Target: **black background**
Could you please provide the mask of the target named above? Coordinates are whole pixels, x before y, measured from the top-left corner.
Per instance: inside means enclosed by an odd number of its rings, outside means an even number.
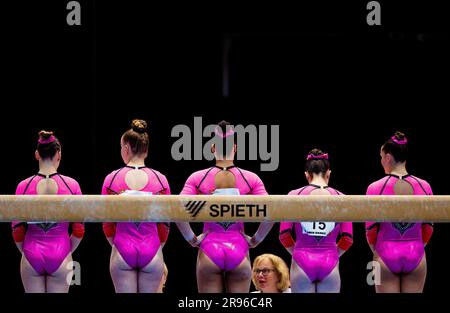
[[[122,165],[119,142],[121,134],[128,129],[130,120],[137,117],[148,121],[151,141],[147,165],[164,173],[168,178],[173,194],[180,192],[186,178],[194,171],[209,166],[207,161],[173,161],[169,150],[176,139],[170,137],[171,129],[180,123],[193,127],[194,116],[202,116],[204,126],[225,119],[235,124],[280,125],[280,164],[276,172],[259,172],[260,161],[238,161],[239,166],[259,173],[270,194],[284,194],[305,184],[303,173],[304,156],[311,148],[318,147],[330,153],[332,165],[332,186],[347,194],[364,194],[368,184],[384,175],[379,160],[379,146],[397,130],[405,131],[410,141],[411,157],[408,164],[409,172],[430,182],[435,194],[448,194],[447,144],[449,133],[447,122],[449,57],[446,9],[432,2],[382,1],[382,26],[369,27],[366,23],[366,1],[335,1],[295,5],[279,2],[219,3],[169,3],[163,6],[130,1],[80,1],[82,9],[82,26],[66,25],[66,1],[12,1],[2,5],[1,33],[3,58],[1,91],[2,175],[0,194],[13,194],[18,183],[38,170],[33,156],[37,132],[41,129],[53,129],[63,144],[63,159],[59,171],[78,180],[85,194],[99,194],[104,176]],[[114,291],[108,268],[110,249],[99,224],[87,224],[85,239],[73,256],[82,267],[82,285],[72,287],[70,292],[82,299],[101,293],[112,297]],[[196,251],[185,242],[174,225],[163,253],[169,270],[166,292],[173,295],[196,293],[195,270]],[[365,283],[367,262],[371,259],[362,224],[354,224],[354,246],[341,259],[342,293],[349,295],[374,293],[373,288]],[[425,294],[448,293],[447,251],[450,228],[447,224],[436,224],[434,235],[427,249],[428,273]],[[17,295],[23,294],[19,271],[20,255],[16,249],[7,222],[0,225],[0,266],[2,270],[0,291]],[[251,258],[268,251],[280,255],[290,264],[289,256],[277,240],[278,224],[263,243],[251,251]],[[223,48],[226,40],[231,43],[228,59],[229,79],[229,95],[222,94]]]

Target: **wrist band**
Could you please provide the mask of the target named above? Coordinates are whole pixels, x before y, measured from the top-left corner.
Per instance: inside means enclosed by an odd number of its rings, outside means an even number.
[[[187,241],[193,246],[198,242],[198,238],[194,235],[195,236],[191,239]]]

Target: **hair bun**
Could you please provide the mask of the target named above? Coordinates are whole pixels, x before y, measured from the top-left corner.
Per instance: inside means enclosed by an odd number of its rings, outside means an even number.
[[[398,131],[391,137],[391,141],[397,144],[402,145],[408,144],[407,143],[408,141],[404,133]]]
[[[321,150],[316,148],[314,149],[312,149],[308,154],[308,155],[313,154],[311,155],[319,156],[325,153]]]
[[[54,133],[52,131],[48,131],[42,130],[38,133],[39,139],[49,139]]]
[[[401,140],[405,139],[406,138],[405,134],[399,131],[397,131],[394,135],[396,139]]]
[[[147,130],[147,122],[143,120],[135,119],[134,119],[131,124],[132,129],[136,132],[139,133],[145,133]]]
[[[227,137],[235,134],[235,132],[234,128],[229,122],[222,120],[223,121],[219,122],[215,128],[215,135],[221,138],[225,138]]]
[[[316,160],[324,160],[324,159],[328,160],[328,153],[325,153],[319,149],[314,149],[310,151],[307,156],[306,159],[307,160],[315,159]]]
[[[39,135],[38,140],[38,144],[49,144],[54,142],[58,140],[56,138],[53,134],[53,132],[49,131],[42,130],[37,134]]]

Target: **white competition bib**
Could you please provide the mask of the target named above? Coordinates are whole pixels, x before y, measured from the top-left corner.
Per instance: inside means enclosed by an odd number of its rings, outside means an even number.
[[[212,193],[215,195],[240,195],[240,193],[239,189],[235,188],[219,188],[221,189],[217,189]]]
[[[330,232],[332,232],[335,227],[335,222],[323,222],[318,221],[314,222],[301,222],[303,233],[312,236],[319,237],[323,237],[327,236]]]
[[[135,190],[126,190],[119,195],[152,195],[152,192],[147,192]]]

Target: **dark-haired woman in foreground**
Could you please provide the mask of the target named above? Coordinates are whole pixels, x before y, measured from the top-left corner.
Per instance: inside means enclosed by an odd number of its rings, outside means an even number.
[[[426,275],[426,259],[424,247],[430,239],[433,231],[433,225],[430,223],[366,222],[366,236],[370,247],[374,254],[374,260],[381,265],[379,281],[381,284],[376,285],[376,291],[392,293],[396,292],[411,293],[419,293],[423,291]],[[380,151],[381,163],[386,175],[385,177],[371,184],[367,190],[367,195],[433,195],[430,185],[425,181],[409,174],[406,169],[406,163],[408,156],[408,142],[406,137],[402,132],[398,132],[384,143]]]
[[[341,281],[339,271],[339,258],[353,243],[352,222],[324,222],[316,221],[295,223],[291,222],[281,222],[280,227],[280,240],[285,248],[292,254],[293,259],[291,265],[291,284],[292,292],[313,293],[336,293],[340,292]],[[318,149],[314,149],[308,153],[305,168],[305,175],[309,185],[292,191],[288,195],[342,195],[342,193],[328,186],[331,172],[328,154]],[[293,231],[295,235],[295,241],[292,235]]]
[[[122,222],[116,223],[108,222],[103,224],[103,230],[112,248],[112,252],[110,260],[110,271],[116,292],[135,293],[154,293],[158,291],[163,274],[164,266],[162,247],[167,239],[170,225],[164,223],[142,222]],[[108,175],[103,183],[102,194],[107,195],[167,195],[171,193],[166,177],[159,172],[145,166],[145,160],[148,154],[149,137],[147,131],[147,122],[135,119],[132,123],[131,128],[122,135],[120,142],[122,160],[126,165]]]
[[[72,278],[73,267],[72,263],[72,254],[78,246],[84,234],[84,227],[83,223],[53,222],[18,222],[12,222],[13,237],[19,250],[22,254],[20,269],[25,292],[30,293],[63,293],[68,292]],[[61,159],[61,144],[52,132],[40,131],[35,156],[39,163],[39,172],[19,183],[15,195],[81,195],[80,185],[74,179],[62,175],[57,172]],[[71,225],[73,235],[69,236],[69,229]]]

